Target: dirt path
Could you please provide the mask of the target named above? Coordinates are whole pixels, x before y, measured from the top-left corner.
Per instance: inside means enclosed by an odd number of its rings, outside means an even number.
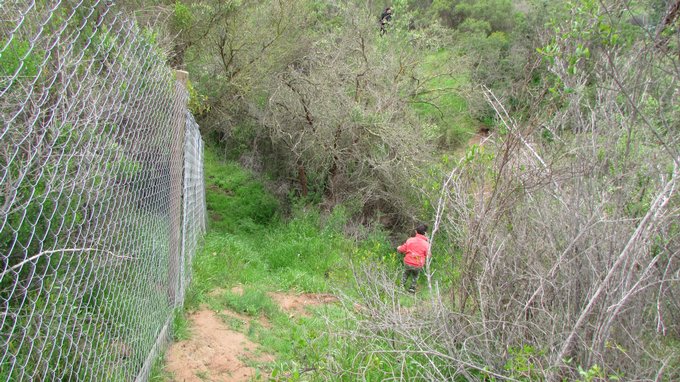
[[[166,371],[172,374],[171,382],[203,382],[207,381],[224,382],[240,382],[256,380],[266,380],[268,376],[259,374],[254,368],[246,365],[253,362],[258,363],[274,361],[274,357],[263,352],[258,345],[249,340],[243,333],[230,328],[225,319],[235,319],[249,324],[250,320],[256,320],[265,326],[264,318],[247,317],[227,310],[217,313],[208,309],[204,309],[189,315],[191,338],[172,344],[166,355]],[[290,318],[309,315],[304,307],[338,301],[334,296],[322,294],[309,294],[269,293],[270,296]]]
[[[266,355],[256,355],[257,345],[253,343],[243,334],[232,330],[213,312],[209,310],[202,310],[192,314],[189,318],[191,326],[191,339],[174,343],[169,350],[166,357],[166,370],[174,375],[173,380],[179,382],[226,381],[248,381],[255,376],[255,370],[245,365],[244,359],[258,358],[263,361],[268,360]]]

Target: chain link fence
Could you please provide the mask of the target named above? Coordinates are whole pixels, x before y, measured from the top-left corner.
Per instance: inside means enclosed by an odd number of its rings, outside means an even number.
[[[177,297],[179,302],[184,300],[184,292],[190,280],[192,260],[202,236],[206,229],[206,212],[205,188],[203,168],[203,144],[198,125],[190,113],[186,113],[187,125],[184,149],[185,160],[184,171],[183,211],[182,246],[182,261],[180,283]]]
[[[104,1],[35,0],[0,0],[0,291],[0,382],[25,380],[116,381],[144,380],[155,356],[166,337],[175,307],[183,301],[184,289],[189,280],[191,260],[205,226],[205,204],[202,165],[203,147],[198,128],[187,111],[187,91],[166,66],[164,56],[156,49],[153,32],[141,30]]]

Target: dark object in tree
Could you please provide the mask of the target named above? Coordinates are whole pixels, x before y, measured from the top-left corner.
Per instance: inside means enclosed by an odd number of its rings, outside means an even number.
[[[380,17],[380,30],[381,36],[385,34],[387,25],[391,20],[392,16],[392,9],[391,7],[387,7],[383,12]]]

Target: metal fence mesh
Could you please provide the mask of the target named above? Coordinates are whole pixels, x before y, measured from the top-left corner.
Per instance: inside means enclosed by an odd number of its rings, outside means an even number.
[[[202,166],[202,143],[196,124],[187,112],[187,91],[177,82],[153,43],[154,35],[135,26],[105,1],[31,0],[0,0],[0,247],[0,381],[28,380],[119,381],[143,378],[172,317],[174,307],[182,301],[192,257],[205,226],[205,205]]]
[[[184,301],[184,292],[190,280],[190,267],[192,263],[193,256],[196,252],[199,241],[206,229],[206,211],[205,188],[203,169],[203,143],[198,126],[191,114],[187,113],[187,126],[184,149],[184,183],[182,243],[182,261],[180,283],[177,297],[179,301]]]

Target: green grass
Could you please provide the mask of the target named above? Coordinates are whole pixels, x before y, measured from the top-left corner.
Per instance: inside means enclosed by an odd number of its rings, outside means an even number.
[[[240,168],[237,164],[220,162],[212,150],[205,150],[206,201],[210,220],[211,229],[218,232],[239,233],[258,231],[264,226],[277,220],[278,203],[276,199],[266,191],[264,185],[251,174]]]
[[[148,382],[162,382],[172,380],[173,376],[172,373],[165,371],[163,367],[164,365],[164,358],[165,354],[161,354],[153,363],[149,374]]]
[[[325,224],[318,211],[305,209],[303,205],[295,210],[287,223],[279,217],[279,205],[255,176],[233,163],[221,162],[213,151],[208,148],[205,161],[206,193],[210,231],[206,236],[203,250],[194,261],[194,283],[185,303],[190,309],[207,301],[206,293],[218,288],[227,289],[236,284],[248,286],[257,285],[263,290],[295,290],[301,292],[324,292],[329,290],[329,279],[346,273],[345,259],[354,246],[338,232],[338,224],[331,218]]]
[[[172,327],[172,332],[173,340],[177,341],[181,341],[190,338],[190,323],[186,316],[185,311],[181,309],[176,309],[174,313]]]

